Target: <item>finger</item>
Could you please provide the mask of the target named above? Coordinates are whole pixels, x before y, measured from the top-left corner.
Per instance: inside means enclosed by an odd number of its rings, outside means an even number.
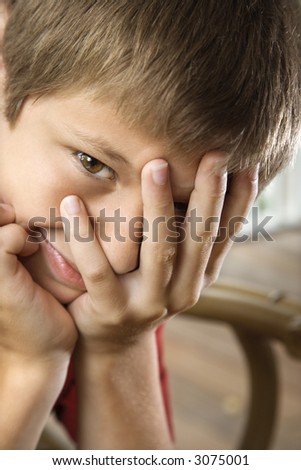
[[[91,299],[97,302],[101,300],[103,305],[105,305],[105,299],[109,297],[111,300],[111,291],[119,287],[117,279],[94,232],[93,228],[83,203],[77,196],[69,196],[63,199],[60,209],[61,215],[69,220],[70,224],[70,233],[66,234],[70,240],[70,247],[74,261],[82,277]]]
[[[14,208],[10,205],[2,203],[0,203],[0,227],[14,222],[15,219],[15,215]]]
[[[247,217],[258,193],[258,165],[254,168],[246,170],[234,175],[228,189],[222,214],[221,222],[218,236],[214,244],[206,270],[206,275],[210,284],[217,278],[225,258],[232,246],[236,236],[247,221]]]
[[[169,229],[169,222],[174,216],[174,207],[172,193],[169,178],[168,165],[165,160],[158,159],[152,161],[145,165],[142,172],[142,192],[143,206],[144,228],[144,238],[141,246],[139,272],[142,274],[142,287],[148,294],[148,302],[160,300],[171,278],[176,255],[176,241],[175,234]]]
[[[174,277],[172,281],[172,292],[171,297],[174,301],[175,305],[181,306],[180,310],[186,309],[196,302],[200,294],[203,284],[203,278],[213,245],[218,229],[227,186],[227,181],[226,158],[225,154],[218,152],[209,152],[202,159],[197,172],[194,189],[191,194],[187,214],[186,221],[184,226],[185,232],[185,239],[178,249],[177,269]]]
[[[0,230],[0,276],[4,278],[15,274],[18,266],[18,261],[17,256],[29,256],[38,250],[38,245],[28,241],[28,234],[22,227],[16,224],[9,224],[4,226]]]

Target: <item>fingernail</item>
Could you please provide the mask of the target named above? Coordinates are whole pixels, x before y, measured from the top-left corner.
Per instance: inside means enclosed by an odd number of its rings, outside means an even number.
[[[69,215],[75,215],[79,213],[81,208],[80,209],[80,204],[79,199],[75,196],[69,196],[64,199],[64,207],[66,211]]]
[[[166,184],[168,176],[168,172],[167,167],[168,169],[168,163],[163,161],[159,163],[153,163],[151,170],[153,180],[156,185],[162,186]]]

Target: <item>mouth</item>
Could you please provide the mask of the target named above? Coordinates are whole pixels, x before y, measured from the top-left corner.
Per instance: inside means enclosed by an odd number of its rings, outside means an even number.
[[[86,291],[86,288],[83,279],[81,275],[74,265],[68,260],[46,239],[41,243],[41,248],[42,248],[46,256],[50,268],[54,277],[62,283],[69,287],[74,288],[81,291]]]

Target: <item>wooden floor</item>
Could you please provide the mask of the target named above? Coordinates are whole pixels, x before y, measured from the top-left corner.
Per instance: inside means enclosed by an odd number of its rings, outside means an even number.
[[[183,315],[171,320],[166,328],[165,354],[170,377],[170,385],[176,435],[176,449],[235,449],[243,428],[248,401],[248,386],[245,366],[239,347],[231,330],[225,326],[188,319]],[[266,241],[241,243],[234,246],[226,261],[219,279],[243,282],[273,291],[278,290],[301,300],[301,230],[292,230],[273,235],[275,242]],[[271,449],[301,449],[301,362],[288,356],[281,344],[274,344],[275,352],[278,359],[278,365],[281,382],[281,392],[277,423]]]

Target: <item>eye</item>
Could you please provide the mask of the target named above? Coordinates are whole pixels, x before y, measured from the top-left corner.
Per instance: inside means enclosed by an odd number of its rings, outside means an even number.
[[[102,178],[114,180],[115,178],[115,173],[113,169],[105,164],[99,160],[81,151],[78,151],[74,153],[75,158],[76,157],[83,168],[85,170],[90,174]]]

